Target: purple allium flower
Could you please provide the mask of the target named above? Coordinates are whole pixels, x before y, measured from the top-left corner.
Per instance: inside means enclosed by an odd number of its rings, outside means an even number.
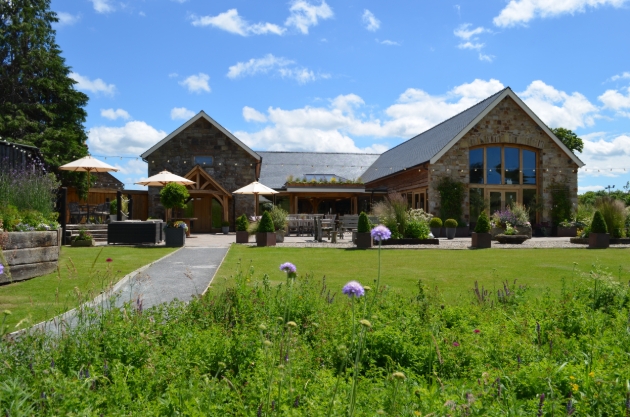
[[[459,347],[461,345],[457,342],[455,341],[451,344],[455,347]]]
[[[366,293],[363,287],[359,282],[355,281],[350,281],[343,287],[342,292],[342,293],[346,295],[350,298],[355,297],[357,298],[362,296]]]
[[[377,241],[381,241],[389,239],[391,236],[391,231],[386,227],[382,225],[378,225],[372,229],[371,234],[372,238]]]
[[[282,264],[281,264],[279,269],[284,272],[288,273],[292,273],[295,274],[297,270],[296,266],[293,264],[289,262],[287,262]]]

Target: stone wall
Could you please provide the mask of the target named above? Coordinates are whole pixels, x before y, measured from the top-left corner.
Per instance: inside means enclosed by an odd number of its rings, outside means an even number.
[[[511,97],[506,97],[494,108],[457,143],[442,156],[439,161],[429,167],[429,188],[428,192],[429,210],[433,215],[439,215],[440,205],[439,193],[437,189],[437,185],[442,177],[449,176],[466,184],[468,189],[469,178],[468,171],[469,167],[468,156],[469,147],[492,144],[514,144],[535,148],[538,152],[538,194],[542,195],[545,206],[541,221],[550,221],[550,212],[551,202],[550,187],[554,184],[563,184],[569,187],[572,203],[577,207],[577,171],[578,167],[569,157],[517,103]],[[468,194],[463,203],[463,209],[465,220],[469,221]]]
[[[213,156],[213,165],[204,168],[207,173],[229,193],[256,180],[256,165],[258,161],[244,149],[229,138],[204,118],[201,118],[167,142],[147,157],[150,177],[163,170],[167,170],[177,175],[184,176],[195,166],[194,156]],[[250,215],[254,215],[254,197],[247,195],[234,195],[230,200],[228,210],[230,223],[234,225],[233,212],[234,201],[236,200],[236,217],[245,212]],[[160,187],[149,187],[149,213],[150,217],[164,218],[164,209],[160,203],[159,198]]]

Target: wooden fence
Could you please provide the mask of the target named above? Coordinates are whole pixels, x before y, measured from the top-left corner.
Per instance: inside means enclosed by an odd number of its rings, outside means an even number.
[[[130,198],[133,200],[132,209],[132,213],[130,213],[130,219],[137,220],[146,220],[148,216],[148,191],[142,190],[123,190],[122,193],[126,198]],[[116,190],[100,188],[91,188],[89,191],[87,203],[91,206],[103,203],[108,201],[110,202],[116,200],[117,194]],[[79,202],[84,205],[86,201],[80,199],[75,188],[69,186],[67,199],[68,203],[73,202]],[[68,212],[67,215],[67,222],[70,223],[70,217]]]

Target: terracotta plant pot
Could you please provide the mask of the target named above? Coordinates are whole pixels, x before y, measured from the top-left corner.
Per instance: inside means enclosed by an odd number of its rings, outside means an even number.
[[[363,249],[370,248],[373,246],[373,239],[370,232],[364,233],[358,233],[357,231],[356,236],[356,242],[357,248]]]
[[[276,246],[276,233],[274,232],[271,232],[267,233],[256,233],[256,242],[258,247],[275,246]]]
[[[249,242],[249,233],[246,231],[237,231],[236,234],[236,243],[240,243],[240,244]]]
[[[490,233],[477,233],[473,232],[472,235],[472,247],[480,249],[487,248],[491,248],[492,236]]]
[[[610,234],[606,233],[590,233],[588,239],[590,249],[604,249],[609,247],[610,243]]]

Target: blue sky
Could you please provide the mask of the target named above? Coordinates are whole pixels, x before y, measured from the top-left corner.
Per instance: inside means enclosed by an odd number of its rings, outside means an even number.
[[[52,7],[60,16],[56,37],[79,88],[90,96],[87,123],[90,151],[122,169],[115,175],[130,187],[147,174],[146,166],[138,156],[202,109],[255,150],[300,150],[344,152],[382,152],[452,116],[508,85],[550,126],[571,128],[585,140],[585,151],[578,155],[587,165],[579,173],[580,191],[600,189],[608,185],[624,186],[630,176],[630,0],[524,0],[442,1],[298,0],[287,1],[127,0],[52,0]]]

